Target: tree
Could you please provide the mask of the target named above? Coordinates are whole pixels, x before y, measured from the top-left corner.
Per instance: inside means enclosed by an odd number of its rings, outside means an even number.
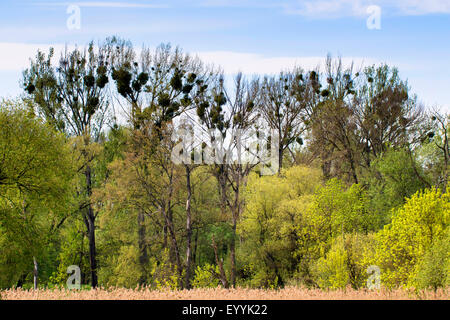
[[[244,263],[243,269],[251,285],[259,287],[283,286],[296,271],[301,259],[306,257],[297,254],[298,247],[304,245],[301,241],[302,232],[306,227],[309,208],[312,204],[312,195],[317,187],[321,184],[321,175],[319,170],[310,168],[294,166],[288,169],[283,169],[281,175],[260,177],[255,174],[250,175],[249,181],[245,191],[246,206],[243,212],[242,217],[238,225],[238,233],[241,239],[240,256]]]
[[[432,119],[435,123],[435,127],[438,134],[436,137],[440,137],[440,141],[433,141],[441,153],[443,160],[443,166],[442,170],[438,184],[442,186],[444,193],[447,187],[448,181],[449,168],[450,158],[450,153],[449,130],[450,126],[449,123],[450,115],[446,115],[439,112],[435,110],[432,114]],[[431,132],[429,135],[431,138],[436,135]]]
[[[389,149],[379,155],[376,159],[372,160],[370,170],[362,179],[367,187],[367,192],[370,199],[370,210],[379,217],[380,227],[390,221],[391,208],[397,208],[405,203],[406,199],[418,191],[430,187],[429,177],[425,173],[416,157],[410,154],[409,148],[401,148],[399,149]]]
[[[366,234],[374,229],[377,224],[377,218],[373,213],[368,210],[368,200],[366,192],[361,185],[355,184],[347,188],[343,182],[335,178],[333,178],[315,192],[314,197],[314,204],[311,208],[311,213],[312,233],[317,235],[319,240],[319,245],[329,246],[331,239],[335,239],[339,235],[343,235],[347,233],[357,232]]]
[[[65,137],[55,131],[49,126],[24,109],[20,102],[1,102],[0,107],[0,188],[0,247],[3,254],[0,260],[0,287],[7,287],[23,284],[23,280],[30,274],[34,260],[39,262],[41,279],[45,279],[51,267],[48,259],[52,249],[50,245],[55,239],[58,231],[72,211],[71,202],[70,187],[74,173],[70,150]]]
[[[335,61],[329,55],[326,61],[326,67],[327,87],[322,91],[319,76],[316,72],[312,72],[310,77],[314,80],[311,85],[313,88],[313,97],[316,103],[312,105],[309,118],[311,122],[312,142],[312,149],[321,156],[323,173],[326,178],[332,178],[332,164],[334,164],[335,171],[334,176],[341,176],[344,174],[348,176],[350,181],[354,183],[358,183],[358,178],[357,167],[358,163],[360,139],[358,135],[358,129],[355,119],[352,104],[352,100],[355,93],[355,80],[360,74],[353,72],[353,66],[344,69],[341,58]],[[314,98],[314,95],[319,97]]]
[[[311,106],[310,119],[313,138],[312,147],[321,157],[325,177],[331,177],[331,172],[334,168],[334,176],[348,175],[351,182],[358,183],[361,173],[370,167],[371,162],[390,147],[398,148],[413,145],[420,141],[423,135],[415,133],[420,131],[418,125],[422,123],[422,110],[415,97],[410,95],[408,83],[400,79],[397,69],[384,65],[367,67],[361,72],[353,72],[353,65],[345,69],[340,58],[335,61],[328,56],[326,66],[327,87],[320,91],[320,86],[315,92],[319,97],[312,100],[317,102]]]
[[[128,120],[133,128],[132,144],[130,146],[130,152],[140,155],[143,144],[151,145],[151,149],[145,149],[147,153],[144,158],[151,158],[154,154],[167,133],[167,127],[172,125],[172,121],[188,110],[194,107],[194,101],[201,92],[205,91],[208,86],[209,78],[214,76],[214,72],[203,65],[200,60],[183,53],[179,48],[172,49],[170,45],[161,45],[153,52],[145,47],[138,58],[131,43],[115,38],[108,39],[108,45],[113,53],[111,58],[112,68],[112,77],[115,82],[117,91],[122,99],[126,100]],[[148,263],[148,245],[145,240],[145,214],[142,212],[138,214],[140,263],[142,267]],[[163,226],[166,231],[170,229],[169,225],[173,225],[171,209],[167,216],[167,225]],[[178,248],[172,247],[172,253],[179,258]],[[178,270],[182,272],[181,262],[177,262]],[[143,276],[140,283],[144,284],[146,280]],[[145,167],[145,162],[138,162]],[[172,243],[176,236],[172,235]],[[190,179],[190,173],[185,178]]]
[[[245,154],[244,149],[248,150],[250,131],[255,125],[257,115],[255,111],[258,107],[258,100],[259,88],[257,80],[249,82],[244,79],[242,74],[238,74],[235,78],[234,96],[232,96],[225,90],[223,77],[219,78],[213,87],[207,92],[201,94],[197,108],[197,114],[210,142],[212,153],[205,156],[216,159],[210,162],[213,166],[212,172],[218,181],[220,200],[221,213],[224,218],[228,207],[231,212],[231,220],[232,236],[229,244],[230,252],[230,283],[234,288],[236,284],[236,229],[243,204],[240,196],[242,187],[245,183],[245,179],[251,171],[260,161],[259,156],[251,153]],[[252,162],[248,157],[254,158]]]
[[[320,288],[343,289],[350,285],[355,289],[359,289],[365,286],[368,276],[366,272],[368,265],[363,256],[368,252],[372,252],[374,240],[373,234],[367,235],[355,232],[342,235],[333,240],[330,250],[312,264],[312,272],[314,276],[314,281]]]
[[[86,204],[82,206],[81,212],[87,231],[89,243],[91,274],[91,283],[93,287],[97,287],[97,255],[95,239],[95,222],[97,215],[94,211],[90,199],[92,194],[93,182],[92,162],[94,153],[90,152],[91,143],[97,141],[107,119],[107,114],[109,103],[107,99],[105,88],[109,81],[108,74],[107,58],[108,54],[105,47],[100,46],[97,50],[91,42],[88,47],[83,51],[77,48],[72,51],[65,51],[56,66],[52,62],[54,52],[52,48],[47,56],[39,50],[35,60],[31,61],[31,67],[23,72],[23,78],[24,88],[34,103],[38,114],[55,127],[69,135],[82,137],[82,142],[80,147],[83,163],[79,170],[83,172],[85,179],[85,198]]]
[[[307,86],[309,85],[307,77],[301,69],[296,69],[290,72],[282,73],[276,76],[265,77],[262,84],[261,97],[261,104],[258,110],[264,120],[264,124],[277,132],[279,138],[278,151],[278,174],[283,167],[283,159],[284,151],[289,149],[290,146],[295,143],[303,144],[301,136],[306,129],[305,123],[307,112],[308,95],[309,93]],[[314,78],[316,73],[312,72],[310,77]]]
[[[449,192],[443,193],[438,189],[433,188],[418,192],[408,199],[404,206],[395,211],[393,217],[392,222],[377,234],[377,241],[376,254],[372,261],[382,269],[381,279],[384,284],[389,287],[398,286],[415,286],[418,269],[420,261],[424,258],[425,253],[436,243],[440,241],[445,235],[450,222],[450,209]]]
[[[440,239],[434,242],[432,246],[427,250],[423,258],[419,263],[416,282],[418,288],[428,289],[430,287],[436,290],[441,287],[444,288],[450,286],[450,228],[446,227],[446,234]]]
[[[421,122],[422,118],[422,110],[415,97],[410,95],[408,83],[400,79],[398,70],[389,66],[384,64],[377,67],[373,66],[365,68],[363,74],[360,78],[361,82],[358,86],[354,104],[355,114],[364,148],[364,160],[368,167],[372,159],[376,158],[390,147],[401,147],[414,142],[414,133],[417,129],[417,124]]]

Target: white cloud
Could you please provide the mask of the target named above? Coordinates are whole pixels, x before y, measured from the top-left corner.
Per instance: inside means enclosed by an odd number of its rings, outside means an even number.
[[[423,15],[440,13],[443,14],[450,14],[450,0],[387,0],[318,0],[314,1],[310,0],[287,1],[283,6],[286,13],[291,14],[296,14],[312,18],[327,18],[352,17],[363,17],[368,15],[366,10],[369,6],[376,5],[380,6],[383,10],[383,14],[392,16],[397,15]]]
[[[450,14],[450,0],[283,0],[279,1],[259,0],[194,0],[188,1],[172,0],[162,1],[158,3],[142,2],[108,1],[48,2],[37,2],[36,5],[55,6],[62,6],[77,5],[81,7],[114,8],[174,8],[197,7],[218,7],[241,8],[261,8],[272,9],[277,8],[285,13],[300,15],[305,17],[321,19],[347,17],[364,17],[368,15],[366,10],[369,6],[376,5],[381,7],[384,15],[423,15],[439,13],[444,14]]]
[[[367,6],[369,6],[362,2],[369,2],[362,0],[319,0],[315,1],[295,1],[284,4],[285,12],[289,14],[296,14],[313,18],[325,18],[345,16],[361,16],[365,14]]]
[[[235,52],[231,51],[204,51],[192,53],[197,55],[206,63],[212,63],[222,67],[227,74],[233,74],[241,71],[246,74],[269,74],[274,73],[297,66],[300,66],[306,69],[313,69],[324,64],[325,57],[312,56],[284,57],[268,57],[260,54]],[[59,57],[60,53],[65,49],[65,44],[36,44],[14,43],[0,43],[0,71],[22,70],[28,67],[30,58],[34,57],[39,49],[40,50],[47,53],[50,47],[55,48],[55,57]],[[356,68],[363,64],[370,64],[378,62],[373,59],[358,57],[343,57],[344,64],[349,65],[353,60]],[[74,46],[67,46],[71,48]]]
[[[47,54],[50,47],[55,47],[55,56],[59,56],[59,54],[66,47],[63,45],[33,44],[17,43],[0,43],[0,71],[15,71],[22,70],[28,67],[30,62],[30,58],[35,57],[37,52],[39,49]]]
[[[81,7],[85,7],[108,8],[169,8],[169,6],[165,4],[160,4],[140,3],[120,2],[89,1],[85,2],[40,2],[36,5],[51,6],[64,6],[75,5]]]
[[[212,63],[216,65],[221,66],[226,74],[235,74],[239,72],[250,75],[255,74],[274,74],[287,69],[291,69],[297,66],[301,67],[306,70],[316,69],[318,67],[323,68],[325,60],[324,56],[273,57],[268,57],[263,55],[251,53],[243,53],[228,51],[213,51],[209,52],[198,52],[197,54],[200,59],[207,63]],[[361,66],[373,64],[379,62],[373,59],[358,57],[343,57],[342,59],[344,66],[349,66],[353,61],[355,69]]]
[[[450,13],[450,0],[400,0],[396,1],[397,5],[400,11],[401,12],[407,15],[420,15],[438,13],[446,13],[446,14]]]

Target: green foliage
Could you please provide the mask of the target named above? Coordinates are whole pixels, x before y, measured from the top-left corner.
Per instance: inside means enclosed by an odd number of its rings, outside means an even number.
[[[173,265],[170,261],[169,252],[168,248],[162,251],[161,261],[154,261],[153,266],[151,272],[152,286],[158,290],[163,289],[173,289],[171,290],[179,289],[181,285],[182,277],[179,276],[176,265]]]
[[[350,280],[349,269],[348,271],[347,265],[348,255],[343,246],[338,244],[339,245],[332,246],[330,250],[326,253],[325,257],[322,257],[317,260],[313,268],[313,273],[318,282],[319,287],[324,288],[337,289],[346,287]]]
[[[368,181],[369,185],[368,194],[371,200],[371,210],[377,213],[382,220],[381,223],[385,224],[389,222],[390,218],[389,214],[392,208],[396,208],[402,205],[406,199],[418,191],[425,188],[429,185],[428,179],[417,161],[410,154],[408,150],[404,149],[390,149],[373,161],[371,167],[374,173],[372,178]]]
[[[55,257],[55,250],[56,232],[60,225],[73,210],[71,196],[72,188],[71,184],[74,172],[72,165],[71,154],[64,137],[23,109],[18,103],[5,102],[0,105],[0,158],[3,159],[0,164],[0,244],[2,255],[0,259],[0,287],[8,287],[22,283],[30,278],[33,267],[33,256],[40,266],[42,280],[48,278],[55,267],[50,261]]]
[[[72,265],[76,265],[80,267],[82,279],[83,280],[83,276],[89,272],[88,265],[88,255],[85,247],[86,245],[83,233],[79,231],[82,227],[80,222],[76,223],[73,223],[62,231],[59,248],[59,254],[55,262],[58,263],[57,270],[53,272],[49,279],[48,286],[61,287],[65,287],[69,275],[67,272],[67,268]]]
[[[368,266],[365,257],[373,253],[374,247],[374,238],[372,234],[366,235],[358,233],[353,233],[340,236],[333,242],[330,250],[323,256],[318,259],[314,264],[312,273],[313,273],[315,281],[319,287],[334,289],[345,288],[349,285],[356,289],[362,288],[366,285],[367,275],[366,271]]]
[[[359,74],[328,56],[324,74],[299,69],[248,81],[240,74],[236,76],[234,92],[227,89],[224,75],[170,45],[161,45],[154,51],[144,48],[137,53],[130,42],[113,37],[101,45],[66,51],[57,62],[52,48],[47,56],[39,51],[23,75],[24,101],[1,101],[0,107],[0,288],[32,287],[34,258],[39,263],[39,287],[64,287],[68,278],[67,266],[79,265],[83,284],[97,285],[95,273],[99,272],[99,286],[135,288],[140,285],[156,289],[180,289],[190,282],[194,288],[213,288],[228,283],[248,287],[278,288],[292,283],[326,289],[366,286],[368,265],[380,266],[383,285],[390,288],[402,286],[435,289],[450,285],[449,242],[450,196],[446,188],[448,181],[448,116],[434,112],[428,121],[422,115],[406,81],[401,80],[397,69],[385,65],[369,67]],[[281,157],[279,175],[261,177],[261,166],[243,165],[233,162],[210,165],[177,165],[172,160],[174,128],[179,122],[189,126],[191,121],[201,127],[195,130],[199,135],[213,128],[233,144],[232,132],[254,130],[263,138],[263,130],[274,129],[281,135],[277,151],[270,137],[270,149]],[[123,104],[127,123],[121,127],[109,112],[112,89]],[[188,260],[191,266],[190,279],[185,279]]]
[[[244,265],[250,265],[253,275],[250,285],[266,287],[277,283],[282,285],[284,280],[295,271],[298,262],[295,253],[298,243],[297,229],[305,224],[305,216],[311,202],[311,195],[321,182],[321,176],[318,170],[302,167],[293,167],[282,172],[282,176],[275,176],[259,177],[253,174],[249,179],[245,197],[247,204],[238,227],[238,233],[241,238],[240,256]]]
[[[193,288],[217,288],[220,282],[218,276],[216,276],[220,274],[219,267],[207,263],[202,266],[198,266],[195,271],[195,275],[192,284]]]
[[[307,231],[316,244],[318,250],[322,253],[328,250],[331,244],[332,240],[346,233],[358,232],[363,233],[367,233],[373,229],[377,222],[377,217],[367,209],[368,205],[367,195],[360,185],[354,184],[348,189],[342,181],[333,178],[326,183],[326,185],[318,189],[314,195],[313,202],[308,215],[308,227]]]
[[[446,235],[437,241],[435,241],[431,248],[428,249],[418,266],[417,279],[416,278],[417,287],[423,289],[431,288],[436,289],[440,287],[448,287],[450,284],[450,228],[446,227]]]
[[[382,281],[387,287],[402,286],[415,286],[420,262],[424,257],[426,253],[433,245],[445,236],[445,232],[449,225],[450,221],[450,195],[448,192],[444,194],[439,190],[433,189],[427,189],[413,195],[411,198],[406,201],[405,205],[394,212],[392,222],[377,234],[377,246],[374,261],[382,270]]]
[[[141,275],[140,267],[138,261],[138,249],[134,246],[122,246],[119,253],[114,262],[113,272],[115,276],[114,280],[114,285],[119,287],[134,288],[138,282]]]

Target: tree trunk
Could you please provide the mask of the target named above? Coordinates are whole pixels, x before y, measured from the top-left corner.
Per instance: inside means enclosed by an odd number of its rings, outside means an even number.
[[[92,288],[96,288],[98,286],[97,271],[97,263],[96,250],[95,229],[95,221],[94,217],[88,219],[89,227],[88,235],[89,241],[89,252],[90,266],[91,280],[91,284]],[[92,210],[90,207],[90,211]]]
[[[444,124],[443,126],[444,134],[444,143],[443,147],[444,155],[444,161],[445,169],[444,167],[443,186],[443,193],[446,193],[448,182],[449,159],[450,154],[449,141],[447,127],[446,128]]]
[[[183,286],[183,281],[182,277],[183,267],[181,261],[179,246],[178,245],[174,228],[173,223],[173,216],[170,207],[170,205],[168,211],[165,215],[168,232],[170,237],[172,246],[170,247],[175,257],[175,264],[176,264],[179,277],[179,282],[181,286],[182,288]]]
[[[237,222],[239,217],[240,211],[240,178],[238,173],[236,184],[236,188],[234,189],[235,197],[233,206],[232,211],[232,237],[230,247],[230,262],[231,268],[230,281],[233,288],[236,286],[236,236]]]
[[[355,162],[351,151],[349,149],[347,153],[350,166],[351,170],[351,174],[355,184],[358,184],[358,180],[356,171]]]
[[[280,146],[278,150],[278,158],[279,156],[278,163],[278,174],[280,174],[282,169],[283,163],[283,147],[280,141]]]
[[[191,208],[191,200],[192,194],[191,187],[191,183],[190,179],[191,171],[190,167],[186,165],[186,182],[187,190],[186,213],[186,221],[187,241],[186,258],[186,262],[185,289],[191,289],[191,285],[190,281],[191,275],[192,253],[192,246],[191,242],[192,236],[192,231]]]
[[[192,260],[195,266],[197,260],[197,256],[198,240],[198,236],[199,232],[197,227],[196,232],[194,240],[194,245],[193,256]]]
[[[223,266],[223,260],[221,259],[219,259],[218,252],[217,244],[216,243],[214,237],[212,237],[212,246],[214,251],[216,263],[218,265],[220,274],[219,273],[219,278],[222,283],[223,287],[227,289],[229,286],[225,272]]]
[[[96,253],[95,230],[95,215],[91,204],[89,203],[86,216],[85,223],[87,227],[88,232],[89,248],[90,272],[91,272],[91,285],[94,289],[98,286],[97,273],[97,258]],[[89,165],[87,165],[85,173],[86,179],[87,191],[88,200],[89,202],[92,194],[92,188],[91,169]]]
[[[163,249],[166,249],[168,246],[168,232],[167,223],[165,219],[163,229]]]
[[[231,270],[230,279],[231,285],[234,289],[236,285],[236,256],[235,252],[236,242],[235,240],[236,236],[236,222],[234,216],[233,218],[232,235],[232,239],[230,245],[230,266]]]
[[[38,284],[38,264],[35,257],[33,257],[34,266],[33,275],[34,290],[37,290]]]
[[[138,235],[139,257],[139,263],[141,270],[141,275],[139,281],[139,285],[143,285],[147,282],[146,267],[149,261],[149,258],[147,252],[147,246],[145,238],[146,231],[145,220],[145,215],[141,210],[138,214],[137,218],[138,222]]]

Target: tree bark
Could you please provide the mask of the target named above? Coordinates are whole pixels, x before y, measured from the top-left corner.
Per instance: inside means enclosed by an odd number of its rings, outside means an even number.
[[[231,269],[230,280],[232,288],[236,287],[236,236],[237,222],[239,217],[240,211],[240,193],[239,195],[240,189],[240,173],[237,174],[236,186],[234,190],[235,196],[234,202],[232,210],[232,237],[230,247],[230,261]]]
[[[223,267],[223,260],[221,259],[219,259],[218,252],[217,244],[216,243],[214,237],[212,237],[212,246],[214,251],[216,263],[219,267],[220,274],[219,277],[220,281],[221,281],[224,288],[229,288],[229,284]]]
[[[33,275],[34,290],[37,290],[38,284],[38,264],[35,257],[33,257],[34,266]]]
[[[95,234],[95,219],[91,217],[88,221],[89,227],[88,233],[89,243],[89,252],[90,266],[91,280],[91,284],[92,288],[96,288],[98,286],[97,269],[96,243]]]
[[[349,149],[347,152],[347,158],[348,158],[351,170],[351,174],[355,184],[358,184],[358,180],[356,171],[355,162],[352,153],[353,152]]]
[[[139,263],[141,270],[141,275],[139,281],[139,285],[143,285],[147,282],[146,268],[147,263],[148,265],[149,259],[147,251],[147,246],[145,238],[146,231],[145,220],[145,214],[140,210],[137,217],[138,223],[138,235],[139,257]]]
[[[281,174],[281,172],[283,165],[283,147],[280,141],[280,146],[278,150],[278,158],[279,156],[278,163],[278,174]]]
[[[185,287],[187,289],[191,289],[191,285],[190,281],[191,275],[192,253],[192,230],[191,207],[191,199],[192,195],[191,186],[190,175],[191,177],[191,171],[190,167],[186,164],[186,184],[187,190],[186,213],[186,225],[187,239],[186,260],[186,264]]]
[[[91,276],[91,286],[94,288],[98,287],[97,269],[96,242],[95,237],[95,215],[91,204],[90,202],[87,208],[87,213],[85,219],[85,223],[88,231],[89,249],[90,270]],[[91,169],[89,165],[87,165],[85,173],[86,179],[88,200],[89,202],[92,194],[92,188]]]
[[[236,256],[235,252],[236,244],[235,237],[236,239],[236,220],[233,216],[232,235],[232,239],[230,245],[230,266],[231,270],[230,279],[231,285],[234,289],[236,285]]]
[[[176,264],[179,277],[179,282],[182,288],[183,286],[183,281],[182,277],[183,267],[181,261],[179,246],[178,245],[174,228],[173,223],[173,216],[169,205],[168,211],[165,215],[166,222],[168,231],[171,241],[171,247],[170,247],[175,257],[175,264]]]
[[[192,260],[194,264],[196,264],[197,258],[198,239],[198,235],[199,233],[198,228],[197,228],[194,241],[194,247]]]

